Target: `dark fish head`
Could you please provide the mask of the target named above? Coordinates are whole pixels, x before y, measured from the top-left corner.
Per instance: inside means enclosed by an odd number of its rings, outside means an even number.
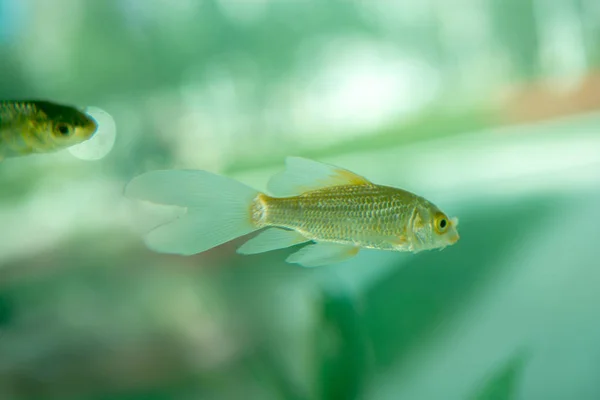
[[[46,121],[49,132],[54,142],[62,147],[80,143],[92,137],[97,130],[98,126],[97,122],[91,117],[82,111],[74,107],[43,101],[39,101],[35,103],[38,110],[43,114]]]

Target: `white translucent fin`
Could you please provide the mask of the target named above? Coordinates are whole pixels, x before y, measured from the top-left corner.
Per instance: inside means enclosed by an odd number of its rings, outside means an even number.
[[[289,263],[296,263],[306,267],[314,267],[337,263],[351,258],[357,255],[359,251],[358,247],[333,243],[318,243],[308,245],[296,252],[290,255],[286,260]]]
[[[348,170],[331,165],[299,157],[287,157],[285,170],[273,176],[268,183],[268,189],[273,195],[282,197],[298,195],[307,191],[315,190],[320,188],[343,185],[361,185],[370,183],[367,179]]]
[[[310,241],[298,232],[291,230],[286,230],[278,228],[269,228],[248,241],[237,249],[237,253],[242,254],[256,254],[289,247]]]
[[[187,207],[187,212],[176,220],[160,226],[148,233],[145,239],[146,245],[152,250],[163,253],[189,255],[198,253],[254,231],[258,229],[251,220],[250,208],[252,200],[259,194],[255,190],[234,180],[204,171],[178,170],[163,170],[145,173],[133,179],[126,188],[126,196],[155,203],[175,205]]]
[[[235,199],[246,196],[254,198],[257,194],[255,190],[233,179],[202,170],[157,170],[142,174],[132,179],[128,184],[124,192],[127,197],[134,198],[160,204],[175,205],[186,207],[201,207],[219,202],[227,198]]]

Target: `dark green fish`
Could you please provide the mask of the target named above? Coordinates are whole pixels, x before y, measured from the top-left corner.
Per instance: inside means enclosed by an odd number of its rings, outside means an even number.
[[[97,130],[97,124],[95,120],[77,108],[45,101],[34,100],[30,101],[0,101],[0,161],[4,158],[23,156],[35,153],[49,153],[64,149],[80,143],[91,138]]]

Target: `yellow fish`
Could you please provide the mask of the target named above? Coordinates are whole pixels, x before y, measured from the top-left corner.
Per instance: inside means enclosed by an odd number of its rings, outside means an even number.
[[[73,107],[45,101],[31,100],[33,101],[0,101],[0,159],[27,155],[35,153],[47,153],[61,150],[80,143],[92,137],[98,128],[95,120],[83,112]]]
[[[287,157],[284,171],[272,177],[267,186],[271,195],[259,192],[233,179],[200,170],[161,170],[148,172],[132,179],[126,189],[126,196],[156,203],[186,207],[186,212],[176,220],[153,229],[145,238],[146,246],[157,252],[186,255],[196,254],[255,231],[264,230],[237,249],[239,254],[255,254],[311,242],[288,257],[285,261],[311,267],[335,263],[352,258],[363,248],[409,252],[443,248],[459,241],[458,218],[450,218],[435,205],[419,196],[404,190],[376,184],[359,175],[338,167],[298,157]]]

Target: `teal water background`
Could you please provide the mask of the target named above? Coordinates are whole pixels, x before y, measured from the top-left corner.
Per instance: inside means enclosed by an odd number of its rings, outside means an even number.
[[[600,323],[596,315],[600,296],[600,94],[600,7],[592,0],[339,1],[193,0],[168,2],[159,0],[0,0],[0,98],[41,98],[107,110],[117,123],[117,138],[113,150],[100,161],[80,160],[68,152],[6,160],[0,164],[0,399],[146,399],[269,400],[273,399],[458,400],[467,399],[600,400]],[[423,195],[460,220],[460,242],[442,251],[413,254],[367,251],[342,264],[309,270],[283,262],[291,249],[251,256],[236,255],[237,240],[191,258],[156,254],[144,248],[140,234],[161,216],[122,197],[123,185],[136,174],[159,168],[200,168],[230,176],[261,189],[289,155],[304,156],[346,167],[378,183],[401,187]]]

